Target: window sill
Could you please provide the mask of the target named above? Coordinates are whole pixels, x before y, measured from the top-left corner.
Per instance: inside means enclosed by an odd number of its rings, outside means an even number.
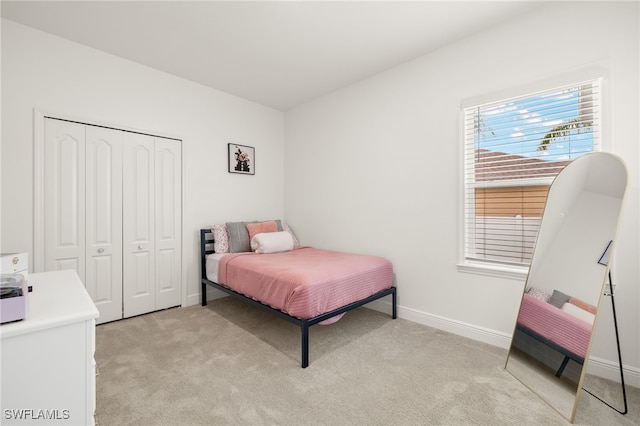
[[[466,261],[457,264],[457,270],[460,272],[504,278],[525,281],[527,277],[529,268],[527,267],[514,266],[490,264],[480,262]]]

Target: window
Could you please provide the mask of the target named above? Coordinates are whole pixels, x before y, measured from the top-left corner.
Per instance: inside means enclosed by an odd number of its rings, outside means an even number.
[[[600,149],[600,80],[593,80],[495,102],[466,106],[464,112],[464,263],[477,263],[491,267],[526,267],[530,262],[549,187],[557,173],[572,160],[587,153]]]

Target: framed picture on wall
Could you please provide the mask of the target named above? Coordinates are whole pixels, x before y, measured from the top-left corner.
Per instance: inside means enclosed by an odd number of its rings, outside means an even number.
[[[228,169],[229,173],[237,173],[255,175],[255,151],[254,147],[245,146],[233,143],[228,143]]]

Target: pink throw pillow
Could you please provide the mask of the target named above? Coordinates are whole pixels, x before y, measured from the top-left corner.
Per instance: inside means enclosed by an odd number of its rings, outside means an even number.
[[[267,222],[249,223],[246,225],[249,235],[249,241],[251,241],[256,234],[263,233],[277,232],[278,230],[277,225],[275,221],[265,221]]]
[[[575,306],[587,311],[588,312],[595,315],[597,310],[596,307],[581,300],[573,297],[569,298],[569,303],[574,305]]]

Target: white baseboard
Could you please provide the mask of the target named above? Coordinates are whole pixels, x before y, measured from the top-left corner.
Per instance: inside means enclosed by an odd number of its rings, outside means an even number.
[[[199,304],[200,304],[200,294],[196,294],[192,295],[187,295],[186,300],[185,307],[194,305]]]
[[[228,296],[227,294],[221,291],[211,287],[207,288],[207,301],[217,299]],[[190,306],[202,303],[201,302],[201,297],[200,293],[191,295],[187,295],[186,302],[185,306]]]
[[[505,349],[509,349],[511,341],[511,335],[499,332],[467,323],[440,316],[427,313],[406,307],[397,306],[398,317],[431,327],[495,346]],[[391,312],[391,302],[378,300],[368,304],[367,307],[383,312]]]
[[[620,374],[619,363],[604,359],[591,356],[587,365],[587,373],[620,383],[621,382]],[[623,366],[623,372],[625,385],[634,386],[632,387],[640,388],[640,369],[624,365]]]
[[[404,307],[398,305],[397,309],[398,317],[421,324],[505,349],[509,350],[512,335],[447,318]],[[619,363],[595,357],[590,357],[587,367],[587,373],[613,381],[620,382]],[[633,387],[640,388],[640,369],[624,365],[623,371],[625,384]],[[369,308],[384,312],[391,312],[391,301],[378,300],[365,305]]]

